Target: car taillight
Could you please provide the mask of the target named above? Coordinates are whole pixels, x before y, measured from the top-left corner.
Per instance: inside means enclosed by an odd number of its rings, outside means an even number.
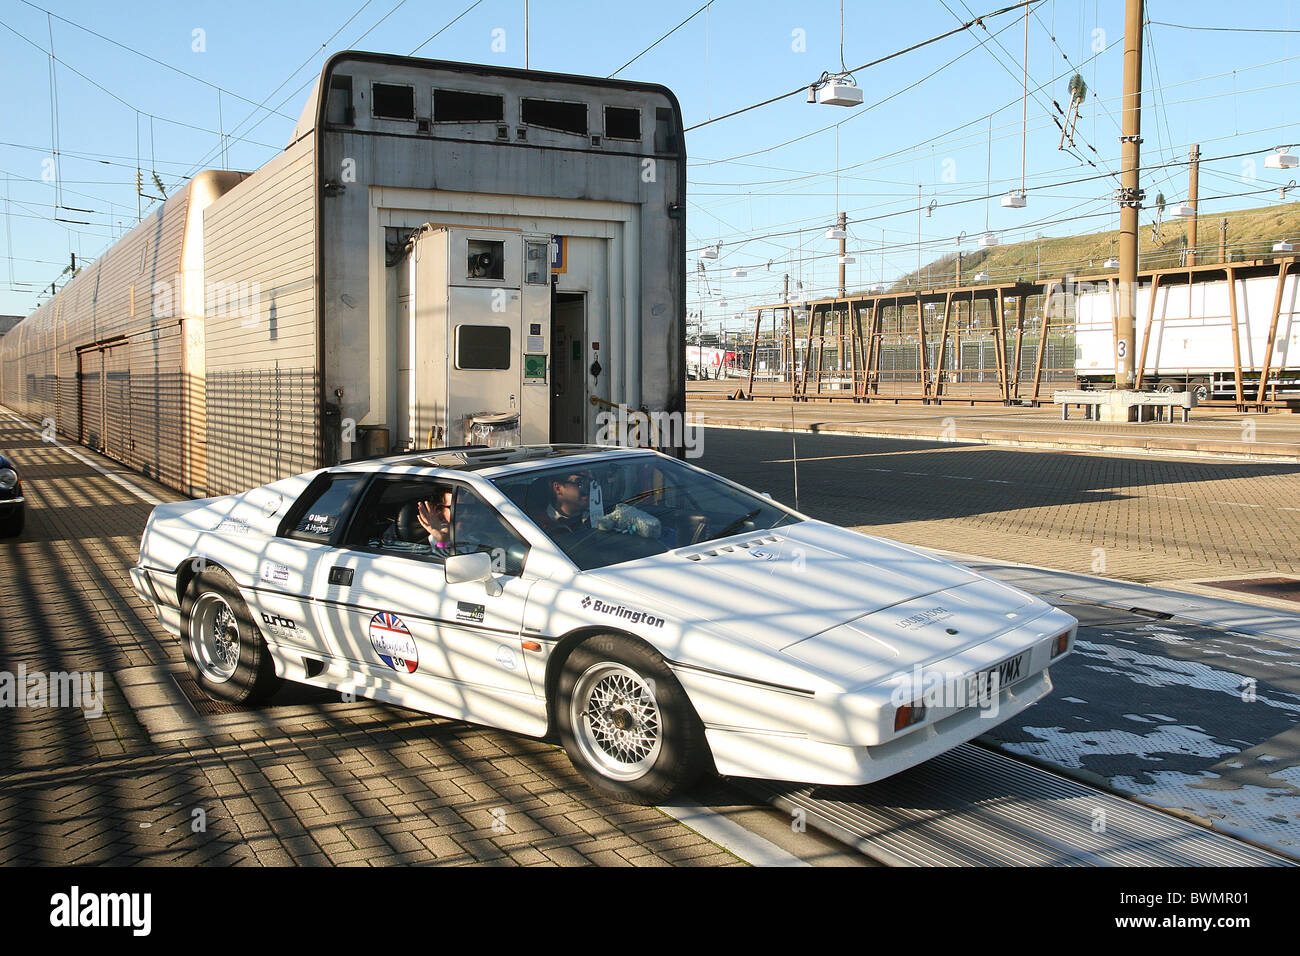
[[[904,729],[924,719],[925,713],[925,705],[918,703],[903,705],[896,710],[894,728],[896,732]]]
[[[1069,649],[1069,631],[1066,631],[1056,637],[1053,642],[1051,656],[1053,659],[1062,655]]]

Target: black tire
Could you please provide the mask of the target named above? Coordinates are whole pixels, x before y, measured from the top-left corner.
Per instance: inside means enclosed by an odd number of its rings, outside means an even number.
[[[183,643],[187,667],[191,676],[210,698],[236,704],[257,703],[269,697],[280,685],[267,646],[231,576],[221,567],[209,567],[191,580],[182,603]]]
[[[1197,403],[1201,403],[1209,400],[1211,396],[1210,387],[1209,383],[1204,381],[1193,382],[1189,386],[1189,390],[1193,392],[1196,398]]]
[[[659,805],[691,786],[711,764],[702,723],[682,688],[657,651],[623,634],[594,635],[575,648],[565,661],[555,690],[554,709],[560,739],[575,768],[598,791],[617,800],[642,805]],[[608,701],[602,711],[599,700]]]
[[[25,525],[25,508],[20,507],[16,511],[0,521],[0,538],[16,537],[22,533]]]

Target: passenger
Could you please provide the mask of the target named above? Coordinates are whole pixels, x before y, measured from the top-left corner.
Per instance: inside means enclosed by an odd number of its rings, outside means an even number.
[[[436,555],[444,555],[450,553],[451,543],[451,525],[453,509],[453,490],[444,488],[432,500],[420,501],[417,507],[417,517],[420,525],[428,533],[431,552]]]
[[[573,533],[590,529],[589,501],[591,480],[588,476],[575,472],[563,478],[556,477],[549,480],[550,500],[543,514],[538,517],[538,523],[542,530],[553,536],[557,533]]]

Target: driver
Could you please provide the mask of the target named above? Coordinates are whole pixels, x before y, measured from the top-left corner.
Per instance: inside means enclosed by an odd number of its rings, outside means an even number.
[[[539,522],[541,528],[549,534],[562,533],[572,533],[590,529],[589,499],[591,484],[591,477],[579,472],[574,472],[562,477],[554,477],[549,482],[550,500]]]

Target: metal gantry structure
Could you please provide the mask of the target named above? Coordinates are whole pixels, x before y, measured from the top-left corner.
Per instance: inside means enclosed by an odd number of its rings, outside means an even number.
[[[746,397],[778,400],[1039,405],[1052,400],[1052,387],[1074,387],[1085,374],[1076,365],[1075,321],[1080,291],[1107,296],[1118,314],[1119,277],[1114,273],[940,288],[867,292],[800,303],[782,302],[754,306]],[[1228,389],[1216,404],[1258,409],[1295,404],[1297,398],[1278,395],[1284,369],[1296,361],[1278,356],[1290,334],[1291,310],[1285,305],[1299,280],[1296,255],[1193,265],[1142,271],[1137,284],[1146,296],[1134,372],[1137,389],[1170,379],[1170,369],[1161,367],[1160,336],[1173,335],[1182,316],[1167,317],[1168,297],[1174,289],[1221,283],[1226,314],[1219,372]],[[1248,283],[1272,282],[1272,310],[1248,309]],[[1163,305],[1157,314],[1157,301],[1163,291]]]
[[[753,397],[823,400],[999,403],[1044,401],[1044,377],[1058,381],[1063,369],[1046,365],[1049,340],[1054,332],[1063,335],[1069,322],[1066,279],[1041,282],[1014,282],[924,290],[870,293],[798,304],[784,303],[756,306],[748,394]],[[768,363],[762,357],[764,319],[772,323],[765,353],[776,358],[777,380],[789,388],[759,396],[755,391],[755,379]],[[1035,341],[1032,366],[1025,370],[1025,334]],[[995,367],[985,370],[986,343],[991,344]],[[1037,310],[1027,306],[1032,297],[1039,297]],[[1014,321],[1009,321],[1008,305],[1013,304]],[[968,361],[973,348],[979,361]],[[1071,383],[1074,377],[1072,361],[1068,370]],[[991,382],[985,371],[995,372]]]

